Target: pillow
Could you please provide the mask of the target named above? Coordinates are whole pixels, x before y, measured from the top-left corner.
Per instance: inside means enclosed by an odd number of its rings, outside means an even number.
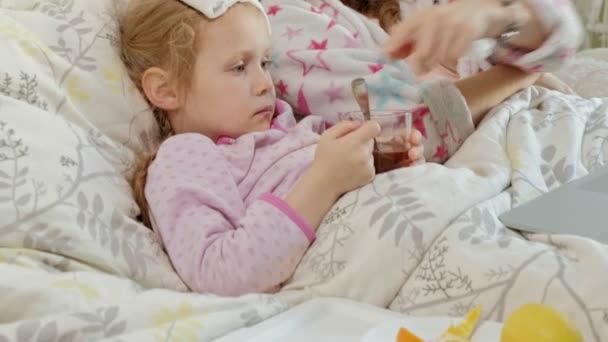
[[[574,58],[561,69],[555,74],[572,88],[578,95],[588,98],[593,97],[608,97],[608,48],[603,49],[594,49],[582,51],[576,54]]]
[[[35,6],[36,2],[35,0],[0,0],[0,8],[13,9],[25,9],[32,8]]]
[[[21,248],[43,261],[56,254],[68,257],[70,262],[62,268],[70,270],[96,269],[133,279],[146,287],[160,287],[181,290],[186,288],[174,271],[155,234],[134,219],[139,212],[127,181],[133,169],[137,153],[156,144],[157,127],[147,104],[130,82],[114,47],[116,39],[111,8],[112,0],[19,1],[18,7],[7,5],[0,10],[0,95],[0,248]]]

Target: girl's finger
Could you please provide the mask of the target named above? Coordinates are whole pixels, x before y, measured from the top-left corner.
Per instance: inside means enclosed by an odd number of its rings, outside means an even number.
[[[423,151],[424,151],[422,146],[418,146],[411,148],[408,152],[408,154],[409,160],[414,161],[416,161],[420,159],[423,159],[424,157]]]
[[[410,135],[409,140],[410,143],[415,146],[418,145],[420,145],[422,141],[422,134],[417,129],[413,129]]]

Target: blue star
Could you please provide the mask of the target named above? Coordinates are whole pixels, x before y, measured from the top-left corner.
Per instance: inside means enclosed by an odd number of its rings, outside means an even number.
[[[386,105],[391,99],[403,104],[407,104],[407,100],[404,96],[403,88],[405,84],[403,81],[393,79],[385,70],[379,72],[379,79],[370,81],[368,87],[370,93],[377,97],[376,109],[385,109]]]
[[[404,60],[387,59],[386,57],[382,56],[377,60],[376,64],[382,64],[398,69],[400,74],[405,75],[406,79],[414,83],[416,79],[409,66]]]

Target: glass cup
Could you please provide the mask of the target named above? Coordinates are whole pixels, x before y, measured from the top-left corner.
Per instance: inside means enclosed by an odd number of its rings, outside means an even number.
[[[411,111],[405,110],[377,110],[371,109],[371,120],[375,121],[380,125],[381,129],[380,135],[375,139],[374,152],[374,163],[377,173],[387,172],[402,167],[411,165],[408,154],[410,146],[409,139],[411,134],[412,116]],[[352,111],[345,114],[342,119],[348,121],[365,121],[365,117],[361,111]]]

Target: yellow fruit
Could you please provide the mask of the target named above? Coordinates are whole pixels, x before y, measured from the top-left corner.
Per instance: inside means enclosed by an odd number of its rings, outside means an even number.
[[[501,335],[501,342],[583,342],[583,339],[579,331],[571,324],[557,311],[547,306],[539,304],[527,304],[514,311],[508,318],[504,325]]]

